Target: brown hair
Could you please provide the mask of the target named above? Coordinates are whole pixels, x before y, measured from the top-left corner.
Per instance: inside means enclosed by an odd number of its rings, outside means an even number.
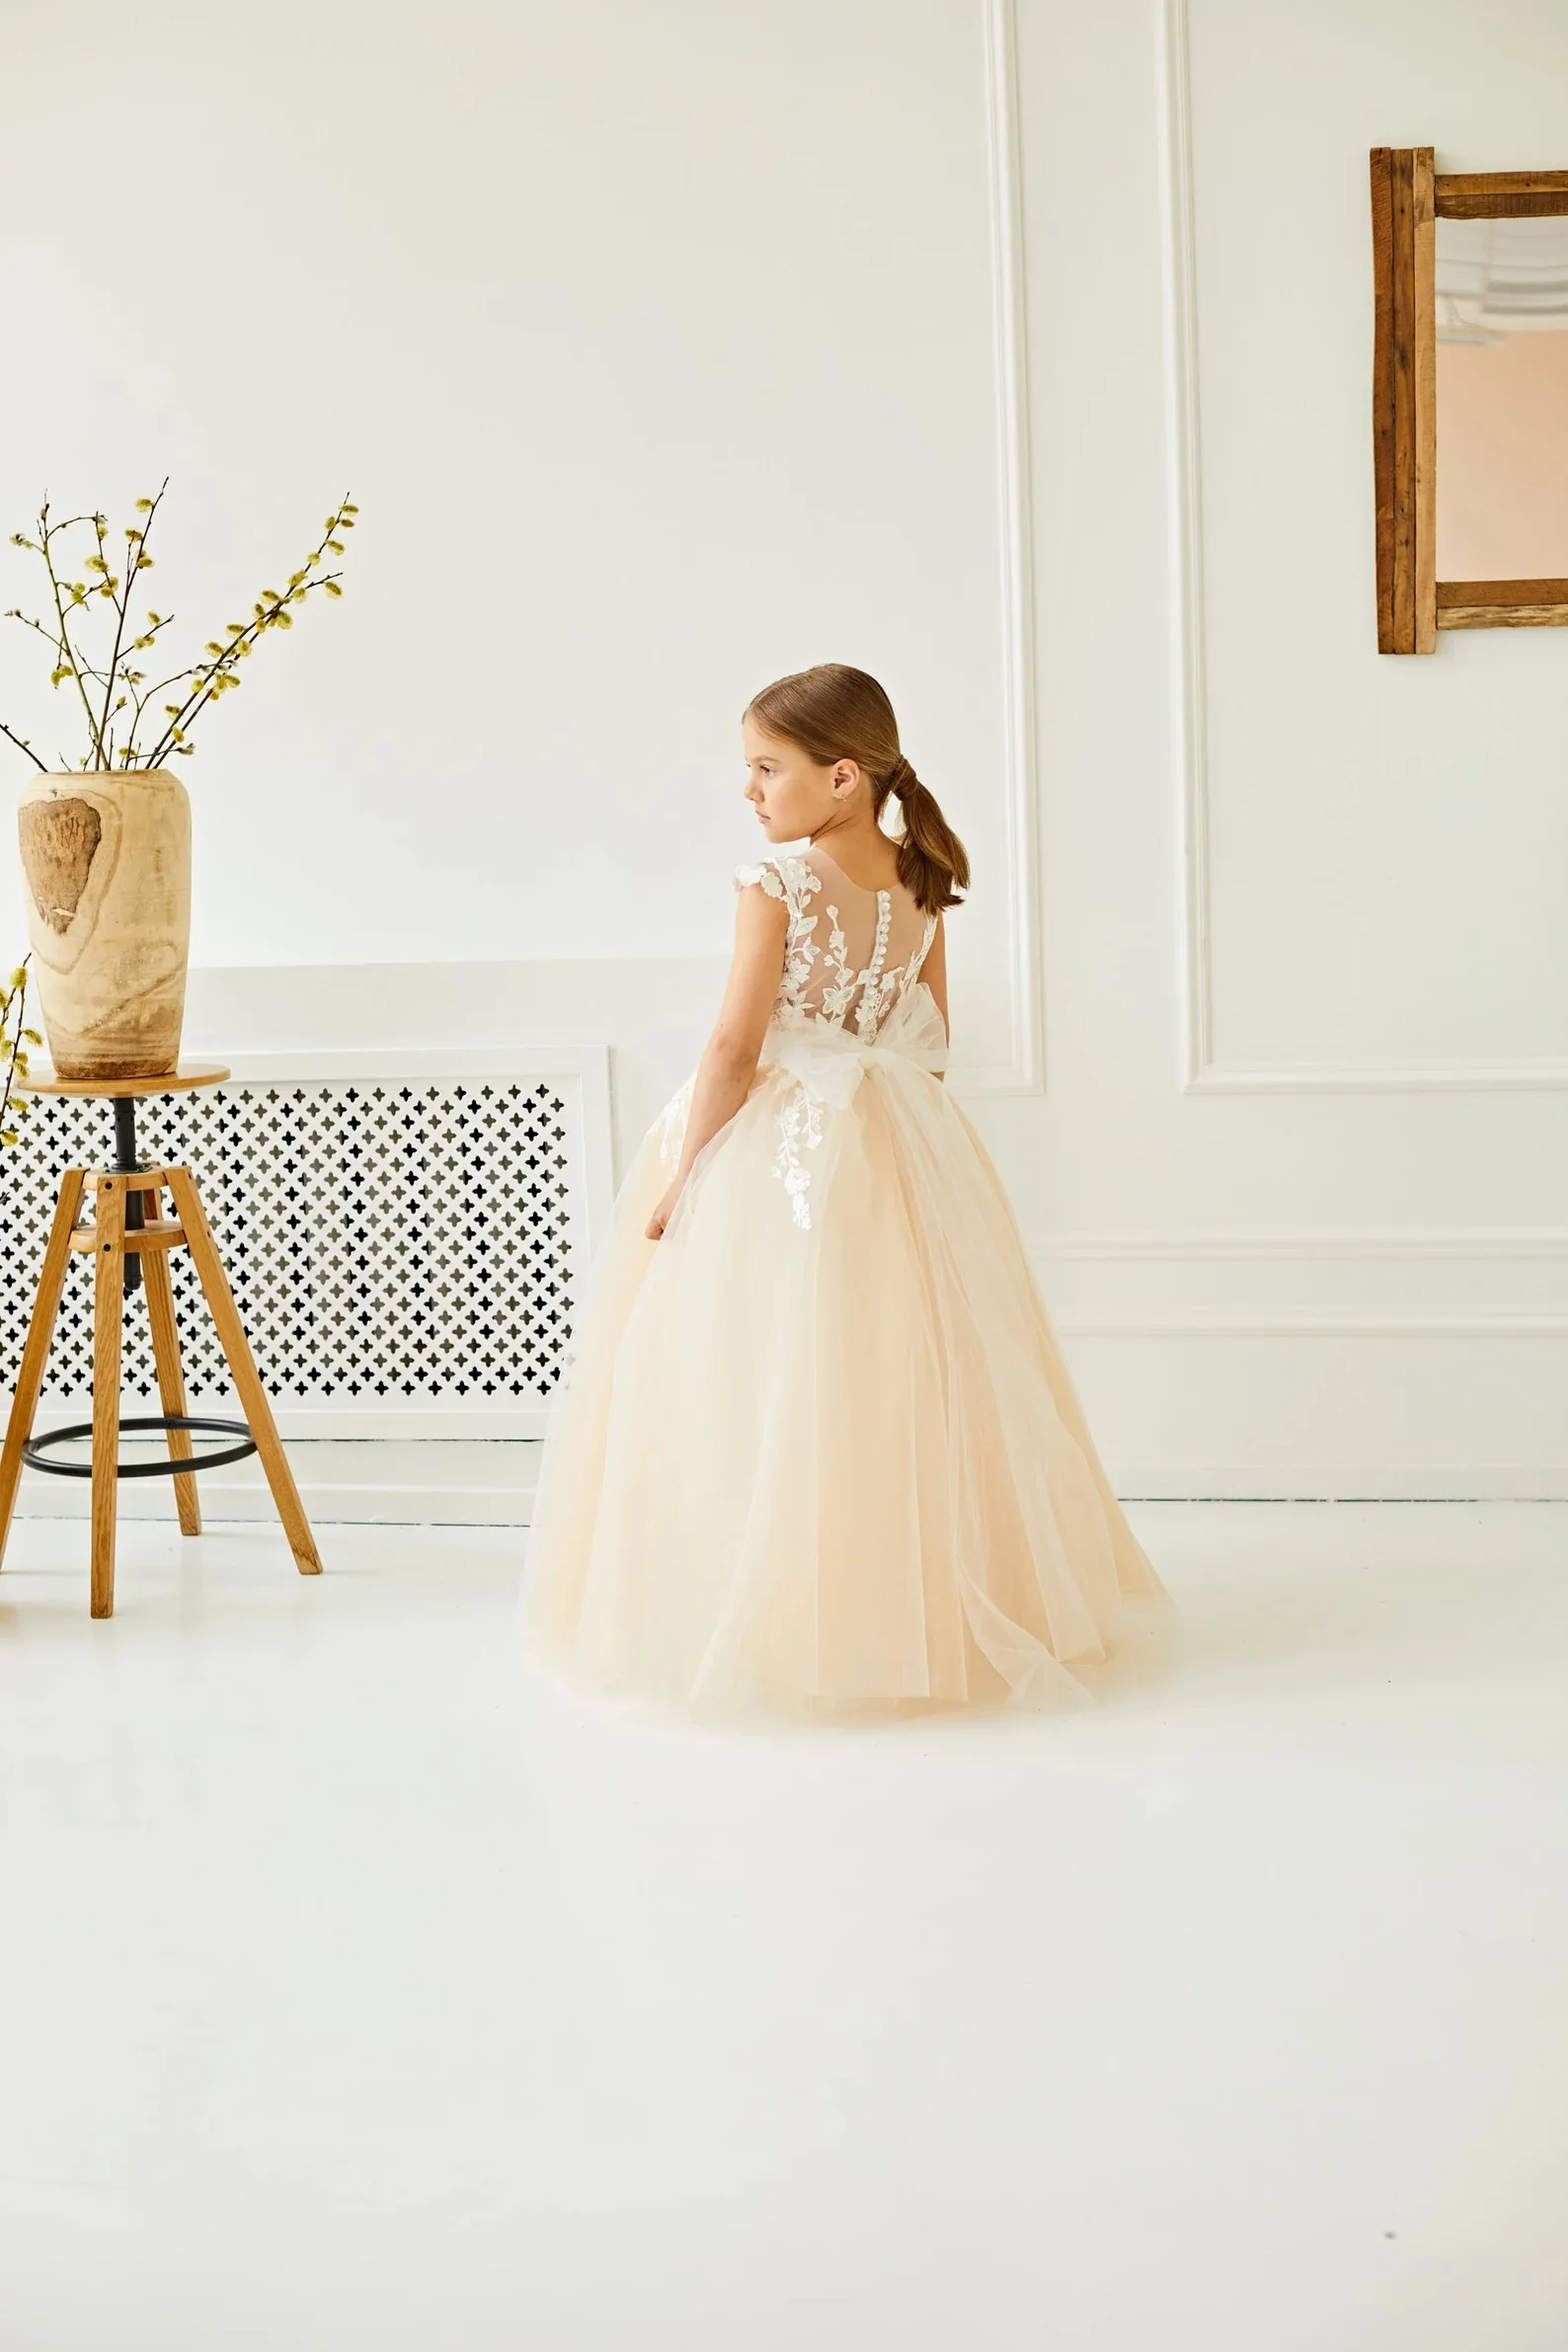
[[[821,765],[851,757],[868,773],[878,820],[890,795],[899,799],[902,825],[897,838],[899,878],[925,912],[936,912],[959,903],[971,878],[967,852],[943,817],[935,799],[900,749],[898,724],[890,701],[880,682],[862,670],[842,664],[822,664],[775,680],[752,698],[745,713],[770,735],[796,745]]]

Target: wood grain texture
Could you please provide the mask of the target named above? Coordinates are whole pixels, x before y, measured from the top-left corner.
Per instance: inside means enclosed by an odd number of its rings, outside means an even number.
[[[95,1284],[91,1505],[91,1615],[108,1619],[114,1611],[117,1524],[120,1372],[123,1300],[125,1178],[101,1173],[96,1179],[96,1220],[98,1233]]]
[[[32,1432],[65,1279],[70,1263],[72,1235],[77,1223],[86,1178],[84,1169],[75,1168],[64,1171],[42,1263],[0,1457],[0,1563],[3,1558],[23,1464],[22,1450]]]
[[[99,811],[85,798],[65,796],[24,803],[18,814],[23,872],[41,921],[61,937],[71,928],[102,844],[104,826]]]
[[[1450,196],[1495,193],[1504,194],[1558,193],[1568,195],[1568,170],[1532,170],[1532,171],[1446,174],[1436,175],[1438,192]]]
[[[102,1076],[83,1078],[63,1077],[49,1067],[40,1067],[38,1075],[29,1075],[28,1092],[111,1099],[145,1099],[165,1093],[184,1091],[224,1082],[231,1074],[229,1066],[211,1062],[188,1061],[156,1077],[114,1078]]]
[[[184,1230],[178,1223],[160,1219],[157,1223],[126,1229],[122,1246],[129,1254],[145,1253],[149,1256],[183,1244],[185,1240]],[[71,1239],[71,1250],[81,1253],[96,1253],[97,1243],[96,1229],[90,1221],[79,1226]]]
[[[1393,606],[1393,565],[1395,491],[1394,449],[1392,151],[1381,146],[1371,153],[1371,192],[1373,259],[1374,315],[1372,412],[1374,472],[1376,613],[1378,650],[1383,653],[1395,653]]]
[[[168,1184],[238,1395],[297,1566],[302,1574],[321,1573],[321,1562],[277,1431],[193,1175],[187,1167],[168,1170]]]
[[[1370,152],[1374,282],[1373,343],[1373,433],[1378,650],[1390,654],[1432,653],[1436,646],[1436,439],[1435,176],[1432,149],[1378,148]]]
[[[1538,171],[1483,174],[1440,174],[1435,176],[1435,208],[1438,217],[1462,218],[1549,216],[1568,212],[1568,171]]]
[[[102,770],[36,772],[19,792],[19,816],[35,980],[53,1065],[63,1076],[84,1079],[158,1077],[177,1066],[181,1039],[190,924],[191,826],[188,795],[178,776],[158,769]]]
[[[1435,652],[1437,623],[1436,565],[1437,345],[1435,268],[1436,234],[1434,151],[1429,147],[1412,150],[1413,420],[1414,443],[1412,496],[1414,515],[1413,652],[1429,655]]]
[[[1437,592],[1440,609],[1446,605],[1504,606],[1519,604],[1568,604],[1568,579],[1521,579],[1449,582],[1439,583]]]
[[[1391,295],[1393,410],[1393,535],[1391,594],[1392,650],[1403,655],[1415,652],[1416,445],[1414,380],[1415,313],[1413,150],[1399,149],[1391,153]]]
[[[1451,603],[1439,607],[1436,626],[1442,630],[1568,626],[1568,600],[1558,603]]]
[[[188,1411],[171,1276],[166,1255],[156,1251],[143,1259],[143,1277],[162,1414],[184,1417]],[[196,1474],[176,1473],[172,1480],[180,1528],[184,1535],[198,1535],[202,1529]],[[173,1429],[166,1436],[171,1460],[191,1459],[195,1450],[190,1432]],[[150,1221],[160,1218],[160,1193],[155,1190],[144,1193],[144,1210]]]

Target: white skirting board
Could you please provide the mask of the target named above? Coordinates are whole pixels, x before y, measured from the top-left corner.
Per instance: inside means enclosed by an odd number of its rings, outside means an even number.
[[[1372,1462],[1353,1461],[1253,1466],[1236,1463],[1206,1468],[1187,1465],[1106,1465],[1113,1486],[1124,1502],[1407,1503],[1463,1503],[1489,1501],[1568,1502],[1568,1463],[1534,1463],[1504,1460],[1490,1463]]]
[[[307,1515],[318,1528],[339,1524],[500,1526],[525,1529],[530,1520],[541,1447],[538,1441],[295,1441],[287,1447]],[[1190,1463],[1119,1463],[1113,1456],[1106,1468],[1124,1500],[1383,1501],[1568,1500],[1568,1465],[1561,1460],[1436,1463],[1430,1460]],[[200,1488],[204,1524],[267,1522],[275,1515],[255,1458],[201,1475]],[[88,1517],[88,1482],[26,1471],[16,1511],[18,1520]],[[118,1508],[125,1519],[174,1521],[173,1495],[166,1478],[121,1481]]]
[[[307,1516],[315,1527],[358,1522],[391,1525],[527,1525],[541,1449],[538,1441],[396,1441],[294,1440],[285,1447]],[[201,1474],[198,1488],[204,1524],[266,1521],[276,1516],[258,1461],[253,1457]],[[29,1468],[24,1472],[16,1518],[81,1518],[89,1516],[89,1482]],[[124,1519],[175,1519],[175,1503],[169,1479],[161,1476],[120,1480],[118,1509]]]

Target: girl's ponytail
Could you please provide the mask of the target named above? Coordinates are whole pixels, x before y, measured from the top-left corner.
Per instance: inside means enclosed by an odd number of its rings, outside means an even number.
[[[902,823],[898,845],[898,875],[924,912],[935,913],[959,903],[970,880],[970,864],[965,848],[944,818],[933,794],[920,780],[902,752],[877,789],[878,810],[890,794],[900,801]]]

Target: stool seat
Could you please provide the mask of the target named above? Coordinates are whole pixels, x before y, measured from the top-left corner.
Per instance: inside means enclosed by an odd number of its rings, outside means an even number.
[[[220,1083],[230,1071],[218,1063],[190,1063],[163,1075],[132,1079],[61,1079],[50,1073],[29,1080],[30,1092],[101,1096],[114,1103],[117,1158],[109,1169],[66,1169],[60,1185],[0,1458],[0,1564],[3,1557],[24,1459],[57,1474],[88,1476],[92,1485],[91,1614],[108,1618],[114,1610],[118,1482],[123,1476],[170,1475],[182,1533],[201,1532],[195,1469],[258,1453],[299,1572],[319,1575],[321,1562],[191,1168],[141,1164],[136,1146],[135,1103],[148,1095]],[[67,1272],[74,1254],[94,1259],[93,1421],[35,1437],[33,1426]],[[181,1246],[190,1252],[245,1419],[238,1423],[192,1416],[188,1412],[168,1253]],[[121,1422],[119,1392],[122,1325],[126,1294],[145,1288],[162,1414]],[[165,1433],[167,1462],[120,1462],[120,1428]],[[91,1436],[91,1462],[79,1465],[49,1458],[49,1448]],[[242,1441],[196,1460],[192,1437],[208,1433]],[[84,1220],[81,1209],[90,1190],[95,1214]],[[173,1215],[164,1216],[163,1193],[170,1195]]]
[[[127,1078],[94,1077],[82,1078],[62,1077],[49,1067],[28,1077],[26,1092],[30,1093],[92,1097],[115,1101],[141,1100],[165,1093],[186,1091],[226,1081],[231,1074],[229,1066],[214,1062],[187,1060],[168,1073]]]

